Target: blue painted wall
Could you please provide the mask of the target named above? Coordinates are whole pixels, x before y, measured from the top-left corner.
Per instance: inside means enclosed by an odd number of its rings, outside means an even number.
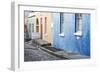
[[[83,23],[82,21],[83,25],[82,30],[83,32],[81,33],[83,33],[81,38],[80,39],[76,39],[76,36],[72,33],[75,33],[75,14],[73,13],[64,13],[64,37],[60,36],[59,37],[60,31],[60,13],[53,13],[53,27],[54,25],[53,30],[53,45],[54,47],[63,49],[67,51],[73,52],[77,52],[83,55],[91,56],[90,55],[90,15],[88,14],[83,14]]]

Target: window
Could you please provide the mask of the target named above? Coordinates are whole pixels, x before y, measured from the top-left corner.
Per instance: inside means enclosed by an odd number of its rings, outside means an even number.
[[[45,33],[47,33],[47,17],[45,17]]]
[[[36,22],[36,32],[39,32],[39,21],[37,17]]]
[[[63,33],[64,31],[64,13],[60,13],[60,33]]]
[[[82,13],[76,13],[75,16],[75,31],[74,35],[81,36],[82,36]]]

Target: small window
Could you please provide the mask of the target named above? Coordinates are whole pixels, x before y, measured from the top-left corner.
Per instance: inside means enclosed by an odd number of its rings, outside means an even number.
[[[61,12],[60,15],[60,33],[63,33],[64,31],[64,13]]]
[[[45,17],[45,33],[47,33],[47,17]]]
[[[76,13],[75,16],[75,31],[74,35],[81,36],[82,36],[82,13]]]
[[[36,21],[36,25],[39,25],[39,21],[37,17]]]
[[[82,14],[80,13],[76,13],[75,16],[75,23],[76,21],[75,26],[75,32],[80,31],[82,31]]]
[[[36,32],[39,32],[39,21],[37,17],[36,22]]]

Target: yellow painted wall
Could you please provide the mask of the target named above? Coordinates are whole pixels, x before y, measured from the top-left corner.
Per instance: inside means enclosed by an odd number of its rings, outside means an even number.
[[[43,31],[42,35],[42,39],[51,43],[52,43],[52,26],[51,28],[52,24],[52,13],[46,12],[41,12],[39,13],[40,12],[37,13],[35,18],[38,18],[39,22],[39,27],[40,25],[39,29],[39,33],[41,33],[41,17],[42,19],[42,31]],[[47,31],[45,34],[45,32],[45,17],[47,17],[47,29],[46,27]]]

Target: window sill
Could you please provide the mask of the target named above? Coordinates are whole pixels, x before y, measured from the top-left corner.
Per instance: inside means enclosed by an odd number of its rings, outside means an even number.
[[[65,36],[64,33],[60,33],[59,36],[64,37]]]
[[[82,31],[78,31],[73,34],[76,36],[82,36]]]

